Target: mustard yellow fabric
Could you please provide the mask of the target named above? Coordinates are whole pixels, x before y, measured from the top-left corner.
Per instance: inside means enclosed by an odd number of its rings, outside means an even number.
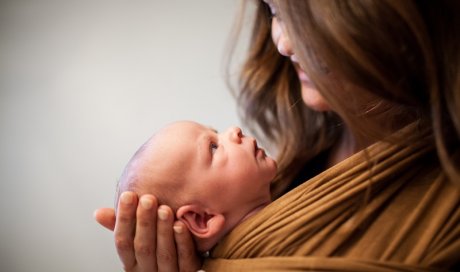
[[[460,189],[447,180],[439,165],[434,149],[424,139],[412,140],[405,146],[379,142],[364,150],[306,182],[272,203],[261,211],[238,226],[213,249],[210,257],[205,260],[203,268],[206,272],[215,271],[373,271],[449,271],[460,265]]]

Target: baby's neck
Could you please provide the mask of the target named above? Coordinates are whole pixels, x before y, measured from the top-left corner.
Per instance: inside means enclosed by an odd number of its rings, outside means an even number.
[[[258,206],[252,210],[244,216],[241,219],[236,225],[240,224],[241,223],[247,219],[254,215],[271,203],[267,202],[269,203],[265,203]]]
[[[259,212],[264,208],[272,202],[266,202],[257,206],[251,210],[241,217],[235,218],[227,218],[226,226],[219,239],[220,240],[226,235],[229,233],[236,227],[245,221]]]
[[[195,236],[195,242],[197,246],[198,251],[202,253],[210,250],[225,236],[230,232],[237,226],[257,213],[269,204],[271,202],[267,202],[258,206],[251,210],[245,215],[242,217],[237,219],[229,218],[227,220],[225,228],[218,234],[212,237],[204,239],[200,239]]]

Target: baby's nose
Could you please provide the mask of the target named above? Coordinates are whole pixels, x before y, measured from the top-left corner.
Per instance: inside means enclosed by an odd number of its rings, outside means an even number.
[[[232,127],[228,129],[228,136],[231,141],[239,144],[240,143],[242,142],[242,139],[241,139],[243,136],[241,128],[237,127]]]

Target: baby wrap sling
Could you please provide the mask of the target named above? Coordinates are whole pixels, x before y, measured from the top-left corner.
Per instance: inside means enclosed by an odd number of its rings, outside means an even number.
[[[439,165],[435,149],[425,141],[429,136],[425,136],[418,140],[411,139],[409,145],[397,145],[379,142],[360,152],[304,183],[275,201],[261,211],[238,226],[219,243],[204,262],[203,268],[206,272],[215,271],[387,271],[445,271],[454,266],[458,267],[460,260],[460,189],[447,180]],[[400,133],[412,133],[416,126],[411,126]]]

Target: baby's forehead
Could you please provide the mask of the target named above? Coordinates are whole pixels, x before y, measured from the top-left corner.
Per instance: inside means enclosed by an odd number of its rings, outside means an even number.
[[[167,152],[174,153],[174,151],[179,150],[185,151],[190,145],[195,145],[200,138],[205,134],[205,132],[210,130],[210,129],[200,124],[194,122],[188,121],[184,121],[180,122],[176,122],[163,128],[158,131],[150,138],[148,142],[148,146],[152,149],[156,150],[160,150],[163,152]]]
[[[200,132],[191,126],[186,124],[182,125],[169,126],[161,130],[151,137],[151,138],[146,144],[146,146],[139,163],[144,165],[145,167],[150,168],[154,167],[159,171],[163,169],[169,170],[171,167],[175,168],[188,165],[188,160],[196,155],[197,150],[196,141],[200,136]]]
[[[196,140],[199,136],[199,131],[192,126],[188,125],[181,125],[177,124],[175,125],[169,126],[162,129],[155,133],[148,142],[149,149],[151,150],[150,152],[170,153],[170,156],[177,149],[183,149],[191,141]],[[161,155],[166,155],[165,153]]]
[[[207,139],[205,136],[211,131],[211,129],[198,123],[190,121],[181,121],[170,124],[161,129],[151,137],[145,145],[144,151],[142,157],[141,163],[147,166],[155,167],[169,171],[173,168],[177,171],[184,172],[200,155],[203,152],[200,148],[200,143]]]
[[[207,128],[205,126],[199,123],[191,121],[178,121],[173,123],[172,123],[160,129],[159,134],[179,133],[181,134],[185,133],[189,134],[193,134],[198,133],[202,131]]]

